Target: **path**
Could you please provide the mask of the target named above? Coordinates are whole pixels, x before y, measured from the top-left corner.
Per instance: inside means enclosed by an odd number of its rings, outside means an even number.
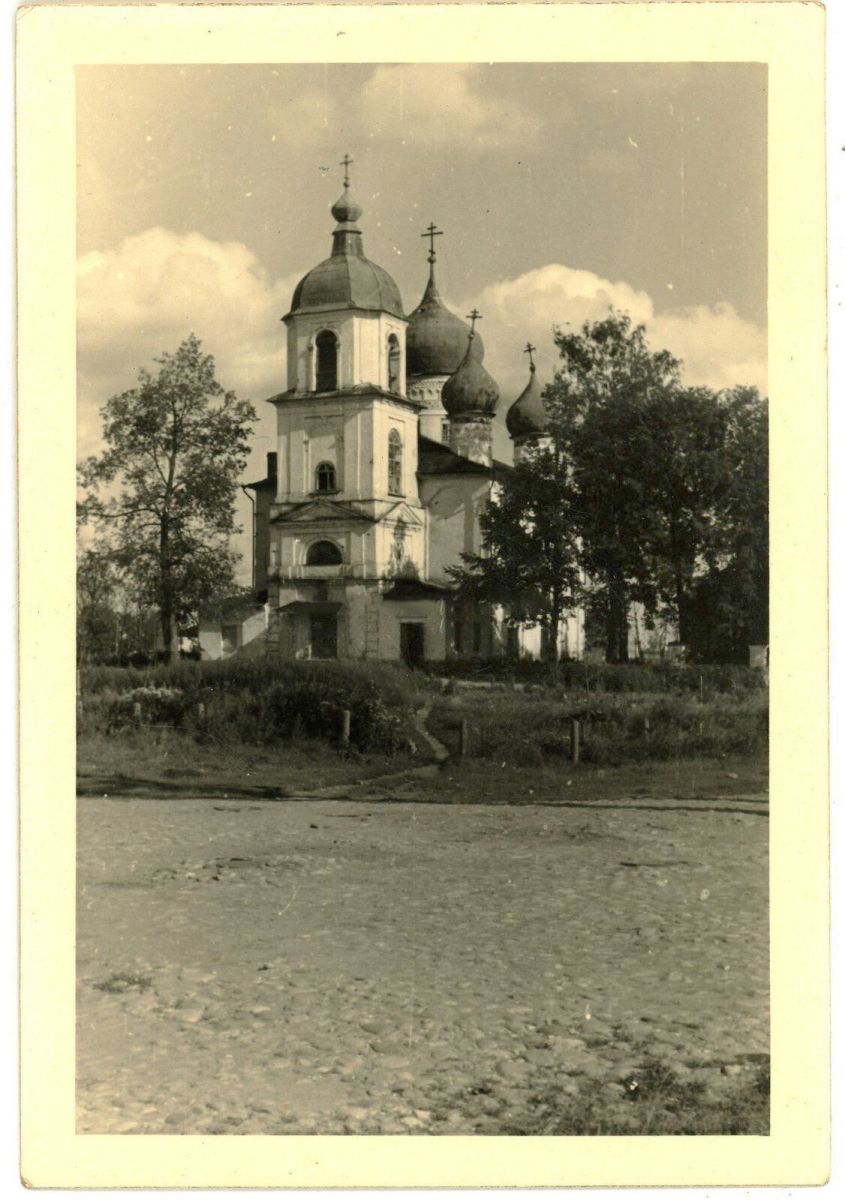
[[[574,1096],[593,1079],[624,1109],[624,1079],[641,1067],[647,1050],[714,1094],[753,1071],[767,1053],[767,822],[746,813],[609,810],[588,812],[546,807],[391,805],[330,800],[269,802],[85,798],[79,801],[78,1024],[79,1133],[496,1133],[507,1115],[552,1081]]]

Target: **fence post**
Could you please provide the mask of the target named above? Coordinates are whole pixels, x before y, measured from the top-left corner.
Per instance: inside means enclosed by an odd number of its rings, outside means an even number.
[[[205,719],[205,705],[201,701],[198,705],[198,716],[200,723],[203,723]]]
[[[467,757],[469,749],[469,730],[467,718],[462,718],[460,722],[460,730],[459,749],[460,757]]]
[[[133,705],[133,721],[136,727],[139,727],[141,723],[141,706],[140,702],[135,702]]]
[[[580,759],[581,723],[578,719],[573,718],[571,722],[570,731],[570,756],[573,764],[577,764]]]
[[[650,726],[650,720],[647,716],[644,719],[644,730],[646,741],[650,742],[651,727]]]
[[[347,749],[350,743],[351,727],[351,710],[344,709],[341,713],[341,745]]]

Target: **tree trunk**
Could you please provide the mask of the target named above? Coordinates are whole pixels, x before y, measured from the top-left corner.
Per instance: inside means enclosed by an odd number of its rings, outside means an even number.
[[[159,560],[160,582],[160,625],[163,642],[163,657],[168,663],[171,659],[174,636],[174,614],[173,591],[169,550],[169,524],[166,516],[161,522],[160,535]]]
[[[624,663],[628,661],[628,607],[626,589],[622,581],[615,580],[610,583],[608,589],[607,629],[606,634],[606,662],[611,663]]]

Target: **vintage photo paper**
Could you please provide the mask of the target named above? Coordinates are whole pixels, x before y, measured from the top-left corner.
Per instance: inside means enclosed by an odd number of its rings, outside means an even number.
[[[823,11],[812,4],[25,7],[18,18],[19,471],[21,572],[22,1174],[44,1187],[768,1186],[823,1183],[829,1152]]]

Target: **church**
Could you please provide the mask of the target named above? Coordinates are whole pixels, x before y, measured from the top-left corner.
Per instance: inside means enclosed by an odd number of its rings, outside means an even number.
[[[347,156],[343,193],[330,209],[335,222],[330,255],[306,274],[294,291],[287,316],[287,388],[268,400],[276,409],[276,450],[269,454],[266,479],[247,485],[254,497],[254,604],[235,606],[226,626],[201,631],[202,650],[209,658],[236,651],[258,634],[269,653],[288,658],[355,658],[417,662],[502,656],[539,657],[543,651],[541,629],[510,626],[501,610],[457,600],[448,568],[461,565],[461,554],[482,552],[479,517],[510,466],[493,458],[493,420],[500,402],[499,387],[486,369],[475,309],[466,322],[444,306],[435,277],[437,227],[429,225],[428,280],[418,306],[407,316],[397,285],[387,272],[365,256],[360,220],[364,213],[351,188]],[[506,420],[516,459],[546,436],[546,418],[533,360],[526,389],[509,407]],[[574,612],[561,631],[561,654],[574,659],[583,654],[583,617]]]

